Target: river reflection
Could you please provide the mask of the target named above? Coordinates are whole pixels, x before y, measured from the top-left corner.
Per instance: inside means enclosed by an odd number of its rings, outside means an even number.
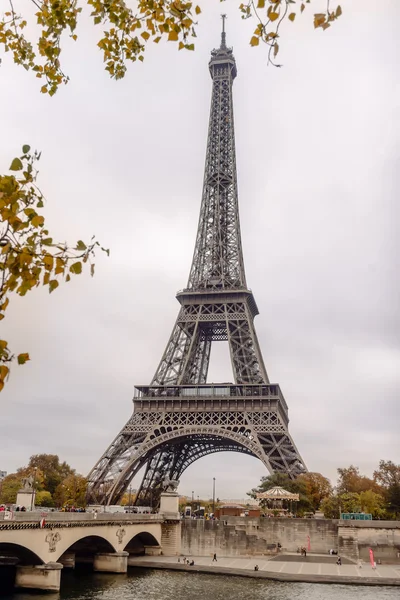
[[[209,600],[378,600],[399,600],[400,592],[399,587],[329,585],[298,583],[284,583],[265,580],[261,581],[239,577],[142,569],[130,569],[128,575],[97,574],[89,571],[64,572],[62,576],[62,588],[60,594],[41,594],[17,593],[10,595],[1,595],[1,600]]]

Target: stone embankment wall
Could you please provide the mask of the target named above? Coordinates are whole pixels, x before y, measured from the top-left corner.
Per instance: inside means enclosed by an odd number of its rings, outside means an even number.
[[[307,547],[309,541],[312,553],[328,553],[331,548],[337,550],[343,555],[356,560],[360,558],[369,561],[369,547],[373,548],[376,558],[386,562],[400,562],[400,522],[345,522],[336,520],[302,519],[280,519],[227,517],[227,520],[211,521],[185,519],[182,523],[182,554],[197,556],[210,556],[215,552],[221,556],[233,557],[240,556],[275,554],[277,550],[277,543],[281,544],[283,551],[295,552],[301,546]]]

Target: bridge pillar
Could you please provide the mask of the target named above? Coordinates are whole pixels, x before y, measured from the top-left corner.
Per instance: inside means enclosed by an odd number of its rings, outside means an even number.
[[[74,569],[75,567],[75,553],[73,552],[65,552],[58,560],[63,566],[63,568],[67,568]]]
[[[51,562],[46,564],[33,566],[16,566],[15,588],[42,590],[45,591],[56,592],[60,590],[61,572],[63,565],[55,562]]]
[[[166,556],[175,556],[180,555],[181,547],[181,526],[179,510],[179,496],[177,492],[165,492],[161,494],[160,503],[160,508],[159,512],[163,514],[165,518],[165,520],[161,527],[161,540],[162,554]]]
[[[95,555],[94,560],[93,567],[94,571],[100,572],[121,573],[127,573],[128,559],[129,553],[124,551],[117,553],[99,553]]]

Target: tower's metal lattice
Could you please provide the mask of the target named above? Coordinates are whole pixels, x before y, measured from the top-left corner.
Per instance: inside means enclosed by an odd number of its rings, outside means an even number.
[[[151,384],[135,388],[134,411],[128,422],[89,474],[89,493],[91,501],[112,504],[120,499],[139,470],[145,466],[145,474],[136,498],[137,504],[157,506],[160,493],[170,480],[177,480],[189,465],[207,454],[223,451],[242,452],[259,458],[270,472],[284,472],[293,477],[306,470],[304,464],[288,431],[288,410],[279,386],[269,383],[253,322],[258,310],[252,292],[247,288],[242,251],[238,206],[232,88],[237,71],[232,49],[227,48],[223,29],[220,48],[212,51],[209,67],[213,85],[202,201],[195,247],[187,288],[176,295],[181,307],[172,333]],[[235,384],[207,384],[211,342],[228,340]]]

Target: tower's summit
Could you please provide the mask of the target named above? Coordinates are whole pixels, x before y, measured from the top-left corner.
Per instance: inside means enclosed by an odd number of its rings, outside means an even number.
[[[209,63],[210,74],[213,79],[217,76],[221,76],[230,74],[232,80],[236,77],[237,73],[236,63],[233,54],[232,48],[228,48],[226,44],[226,38],[225,25],[226,15],[222,15],[222,23],[221,42],[220,47],[211,51],[211,59]]]

